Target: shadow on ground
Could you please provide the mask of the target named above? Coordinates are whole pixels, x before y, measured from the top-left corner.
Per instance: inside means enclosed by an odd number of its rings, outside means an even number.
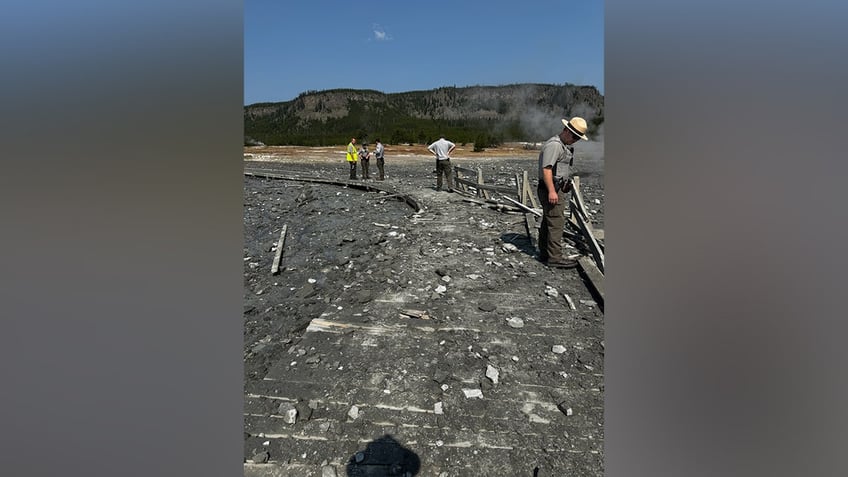
[[[351,477],[380,477],[384,476],[401,477],[412,477],[418,474],[420,470],[420,459],[414,452],[402,446],[393,436],[387,434],[368,443],[364,450],[356,452],[349,460],[346,467],[346,476]]]
[[[535,258],[537,254],[537,249],[528,238],[525,234],[510,232],[501,234],[500,239],[505,243],[509,243],[515,245],[519,251],[527,255],[531,258]]]

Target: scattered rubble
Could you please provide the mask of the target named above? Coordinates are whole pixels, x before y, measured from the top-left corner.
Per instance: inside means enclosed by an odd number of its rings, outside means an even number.
[[[603,476],[603,316],[582,274],[575,270],[552,270],[539,263],[526,235],[523,215],[463,201],[464,193],[435,192],[431,161],[396,163],[388,155],[385,182],[357,181],[360,187],[381,186],[387,195],[352,187],[247,176],[245,180],[244,314],[245,386],[245,462],[252,462],[257,448],[267,448],[280,475],[345,475],[344,462],[369,466],[386,423],[391,423],[395,443],[420,459],[421,470],[409,475],[462,475],[459,465],[473,464],[479,475],[517,475],[544,461],[547,474]],[[290,175],[346,179],[346,163],[246,162],[246,170],[278,170]],[[581,188],[588,201],[603,197],[602,178],[583,177]],[[288,225],[280,272],[275,277],[269,273],[283,223]],[[516,160],[503,170],[504,184],[520,169],[535,171],[534,158]],[[549,402],[523,414],[515,412],[515,400]],[[535,430],[517,437],[491,430],[529,426]],[[420,206],[418,211],[404,203],[400,194],[410,190]],[[603,229],[603,208],[597,206],[591,225]],[[584,353],[550,354],[555,345],[575,351],[579,343]],[[580,244],[565,236],[563,245],[586,256]],[[545,397],[539,389],[563,388],[563,396]],[[576,400],[581,419],[564,419]],[[497,453],[479,445],[481,441],[498,447]],[[553,406],[567,395],[572,405]],[[422,415],[436,419],[420,428]],[[483,170],[487,180],[494,175],[490,167]],[[555,297],[545,294],[546,286],[558,293]],[[466,457],[456,461],[456,450]]]

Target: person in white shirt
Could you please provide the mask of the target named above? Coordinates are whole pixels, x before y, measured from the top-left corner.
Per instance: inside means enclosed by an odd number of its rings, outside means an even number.
[[[453,192],[453,187],[452,170],[450,160],[450,155],[456,146],[453,142],[446,140],[442,134],[440,139],[431,144],[427,149],[436,157],[437,163],[437,181],[436,190],[439,191],[442,189],[442,178],[444,174],[447,185],[447,192]]]
[[[378,181],[384,181],[384,147],[379,138],[377,138],[376,141],[374,156],[375,156],[379,174]]]

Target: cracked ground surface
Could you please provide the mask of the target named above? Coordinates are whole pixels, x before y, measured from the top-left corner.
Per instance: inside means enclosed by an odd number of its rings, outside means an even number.
[[[435,191],[434,159],[421,154],[393,158],[387,145],[386,182],[367,181],[382,192],[360,190],[348,186],[246,176],[244,202],[245,476],[347,476],[400,475],[445,476],[544,475],[603,475],[603,314],[579,271],[549,269],[537,261],[525,231],[523,214],[502,212],[467,201],[465,195]],[[245,170],[347,181],[348,167],[335,151],[293,151],[287,155],[268,150],[246,150]],[[536,180],[536,152],[515,149],[500,155],[454,155],[454,166],[482,170],[486,181],[508,185],[517,172],[528,171],[531,181]],[[597,228],[603,228],[603,147],[596,145],[578,151],[574,167]],[[270,274],[282,226],[287,229],[280,274]],[[422,209],[417,212],[399,198],[403,193],[414,197]],[[566,253],[579,253],[564,239]]]

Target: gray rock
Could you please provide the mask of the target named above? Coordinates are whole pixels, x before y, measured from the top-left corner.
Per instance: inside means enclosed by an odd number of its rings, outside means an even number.
[[[294,424],[297,419],[297,411],[296,407],[294,403],[284,402],[279,405],[278,409],[278,413],[284,417],[284,421],[288,424]]]
[[[530,423],[550,424],[551,421],[547,419],[541,417],[535,414],[529,414],[528,416]]]
[[[297,411],[297,418],[300,419],[310,420],[313,413],[313,409],[309,407],[308,402],[302,399],[298,401],[295,407]]]
[[[349,416],[351,420],[355,420],[359,417],[360,413],[358,406],[354,405],[353,405],[348,412],[347,416]]]
[[[491,312],[497,309],[496,305],[490,302],[486,302],[488,303],[483,303],[477,306],[482,311],[487,312]]]
[[[443,404],[442,402],[438,402],[434,404],[434,413],[437,415],[444,415]]]
[[[499,380],[499,371],[491,365],[487,365],[486,376],[488,378],[491,380],[493,384],[498,384]]]
[[[566,352],[566,348],[564,346],[560,345],[556,345],[552,347],[552,352],[557,354],[561,354]]]
[[[519,318],[514,317],[508,319],[507,322],[508,325],[513,328],[523,328],[524,324],[523,320]]]
[[[567,416],[572,416],[573,412],[572,408],[568,406],[566,402],[560,402],[557,406],[557,408]]]
[[[502,246],[502,250],[507,253],[511,253],[519,251],[518,247],[511,243],[507,243]]]
[[[449,374],[443,370],[436,370],[433,375],[432,380],[440,384],[444,383],[449,378]]]
[[[482,399],[483,398],[483,394],[481,390],[479,389],[464,389],[462,390],[466,398],[478,398]]]
[[[253,463],[260,464],[266,463],[269,461],[270,457],[270,453],[267,451],[263,451],[258,453],[257,453],[252,456],[251,460]]]
[[[335,469],[333,466],[325,465],[322,468],[322,477],[337,477],[337,474]]]

